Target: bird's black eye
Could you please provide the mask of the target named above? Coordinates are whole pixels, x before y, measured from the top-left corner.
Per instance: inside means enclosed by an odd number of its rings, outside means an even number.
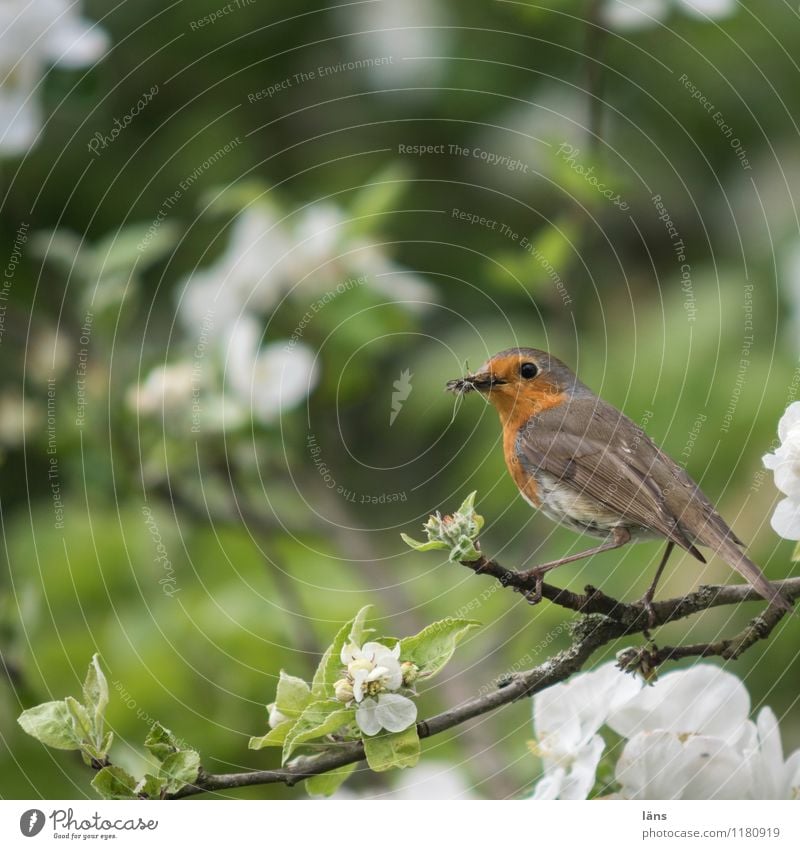
[[[520,374],[522,378],[527,379],[531,379],[535,377],[538,372],[538,368],[534,363],[530,362],[523,362],[520,367]]]

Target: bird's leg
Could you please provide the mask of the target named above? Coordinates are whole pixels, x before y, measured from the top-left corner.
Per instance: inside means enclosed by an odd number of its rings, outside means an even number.
[[[595,554],[619,548],[630,541],[631,535],[627,529],[618,526],[612,530],[612,539],[605,543],[582,552],[540,565],[521,573],[519,577],[525,580],[534,579],[534,590],[525,592],[525,597],[530,604],[536,604],[541,600],[544,575],[548,572],[562,565],[589,557]]]
[[[666,565],[674,547],[675,543],[669,540],[652,582],[645,594],[642,598],[641,603],[648,614],[648,627],[651,628],[655,625],[655,612],[653,608],[652,603],[657,586]],[[649,636],[646,631],[644,636]]]

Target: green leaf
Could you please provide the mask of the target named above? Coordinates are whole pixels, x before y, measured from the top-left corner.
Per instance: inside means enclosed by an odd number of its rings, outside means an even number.
[[[401,538],[408,546],[417,551],[423,552],[428,551],[446,549],[449,547],[445,542],[437,540],[433,540],[422,542],[416,540],[406,534],[401,532]]]
[[[247,747],[256,751],[265,747],[274,746],[282,747],[289,733],[296,724],[296,721],[289,720],[281,723],[261,737],[251,737]]]
[[[794,562],[800,562],[800,542],[797,542],[792,555],[790,559]]]
[[[137,796],[145,796],[149,799],[160,799],[165,786],[165,779],[153,775],[148,773],[140,780],[136,786],[136,792]]]
[[[418,678],[423,679],[431,677],[440,671],[452,657],[456,647],[469,632],[481,626],[478,621],[448,618],[431,624],[416,635],[402,639],[400,643],[400,660],[414,662],[419,668]]]
[[[83,685],[83,693],[84,703],[88,712],[92,715],[96,740],[100,740],[102,736],[104,727],[104,714],[109,701],[109,692],[106,678],[99,665],[99,656],[95,653],[90,663],[85,681]]]
[[[327,797],[333,795],[356,768],[357,764],[353,763],[334,770],[307,778],[305,782],[305,788],[309,795],[313,797]]]
[[[462,536],[451,549],[448,558],[449,561],[455,563],[464,561],[469,562],[480,559],[482,555],[475,546],[473,540],[466,536]]]
[[[90,784],[104,799],[137,799],[137,781],[132,776],[118,766],[108,766],[100,770]]]
[[[183,787],[196,781],[200,767],[200,757],[197,751],[189,749],[170,754],[162,763],[159,775],[165,782],[165,788],[168,793],[175,793]]]
[[[154,722],[150,728],[144,743],[145,747],[160,761],[164,761],[171,755],[175,753],[181,748],[179,742],[173,733],[158,722]]]
[[[279,712],[290,718],[296,718],[300,716],[305,708],[312,700],[311,690],[308,684],[300,678],[289,675],[281,669],[276,694],[276,707]]]
[[[283,748],[282,763],[286,763],[293,753],[301,744],[327,735],[354,721],[356,711],[352,708],[344,708],[341,702],[334,700],[326,700],[312,703],[305,710],[287,736]]]
[[[67,696],[64,701],[71,715],[74,729],[77,737],[82,741],[94,742],[94,723],[87,710],[84,706],[71,696]]]
[[[333,684],[339,678],[342,665],[340,655],[344,645],[352,641],[361,646],[367,632],[365,628],[366,615],[371,606],[367,605],[361,608],[354,618],[340,629],[331,645],[325,652],[315,672],[312,682],[311,689],[312,695],[315,700],[333,699],[334,693]]]
[[[364,746],[368,765],[374,772],[380,772],[395,768],[404,768],[416,766],[420,756],[420,743],[416,725],[412,724],[409,728],[397,733],[384,732],[371,737],[364,737]]]
[[[75,731],[72,714],[65,701],[51,701],[36,706],[25,711],[19,716],[17,721],[25,732],[51,747],[64,750],[79,750],[81,742]]]

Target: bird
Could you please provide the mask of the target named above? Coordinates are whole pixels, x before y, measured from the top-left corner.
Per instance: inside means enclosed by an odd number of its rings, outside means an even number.
[[[566,364],[546,351],[533,348],[514,347],[495,354],[475,372],[447,382],[445,389],[461,395],[474,392],[484,395],[497,410],[503,430],[503,447],[507,469],[524,499],[549,518],[577,532],[603,539],[602,543],[584,551],[530,568],[521,575],[534,584],[527,598],[533,604],[541,600],[544,575],[559,566],[635,542],[657,539],[666,540],[666,547],[654,577],[641,601],[653,624],[655,617],[652,603],[659,580],[676,544],[704,564],[706,560],[697,546],[708,548],[744,577],[770,604],[791,613],[791,605],[743,550],[743,544],[687,472],[656,445],[640,426],[594,393]]]

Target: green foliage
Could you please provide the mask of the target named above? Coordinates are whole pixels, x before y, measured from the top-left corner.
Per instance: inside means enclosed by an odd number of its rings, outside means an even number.
[[[113,740],[113,734],[105,731],[104,715],[108,702],[108,686],[104,675],[99,666],[98,655],[93,655],[83,687],[83,704],[69,695],[64,700],[44,703],[24,711],[18,718],[19,725],[30,735],[52,748],[81,751],[85,761],[89,764],[104,761]]]
[[[364,738],[364,746],[368,765],[374,772],[382,772],[394,768],[406,768],[416,766],[420,756],[420,742],[416,726],[412,725],[404,731],[394,734],[383,732],[373,736]]]
[[[108,799],[160,798],[169,793],[175,793],[198,778],[200,767],[200,757],[197,751],[182,745],[172,732],[157,722],[152,723],[143,745],[160,764],[156,775],[148,773],[138,781],[121,767],[108,762],[107,757],[113,741],[113,733],[105,731],[105,714],[109,701],[109,688],[96,653],[91,660],[83,687],[83,704],[68,695],[64,700],[44,703],[23,712],[18,719],[19,724],[29,734],[52,748],[81,751],[85,763],[99,770],[90,784],[102,797]]]
[[[117,766],[106,766],[100,770],[91,782],[92,786],[102,798],[110,800],[119,799],[137,799],[137,782],[129,773]]]
[[[80,750],[83,737],[81,732],[76,727],[73,715],[65,701],[51,701],[26,710],[19,716],[18,721],[24,731],[50,747],[67,750]]]
[[[333,642],[325,652],[316,670],[311,688],[302,680],[281,671],[274,702],[268,706],[272,728],[263,736],[250,738],[249,748],[281,747],[284,766],[301,748],[318,757],[322,757],[344,741],[363,741],[368,764],[375,771],[415,766],[420,756],[420,744],[415,721],[399,731],[376,730],[370,726],[367,732],[361,728],[358,713],[361,704],[353,695],[355,674],[352,669],[365,669],[370,666],[369,654],[377,650],[385,652],[383,663],[394,663],[402,676],[402,686],[394,689],[415,697],[414,684],[438,673],[451,658],[457,646],[479,623],[461,619],[446,619],[431,624],[416,635],[402,639],[384,638],[379,642],[364,643],[371,630],[365,626],[368,607],[364,607],[337,632]],[[310,795],[331,795],[352,772],[354,764],[315,777],[306,783]],[[364,693],[363,698],[376,698],[379,704],[383,687],[373,692]],[[343,652],[352,659],[346,668],[342,661]],[[335,698],[321,698],[329,692]],[[313,769],[313,758],[307,765]]]
[[[480,623],[472,620],[454,619],[445,619],[428,626],[415,636],[405,638],[400,641],[401,650],[400,654],[403,659],[418,666],[417,680],[423,680],[434,676],[449,662],[458,644],[473,630],[480,627]]]
[[[299,746],[309,741],[327,737],[355,720],[355,709],[343,707],[341,702],[333,700],[314,702],[309,705],[287,734],[283,747],[282,764],[286,763]]]
[[[357,766],[356,762],[334,770],[307,778],[305,782],[305,788],[309,795],[313,797],[327,797],[333,795],[355,770]]]
[[[283,667],[311,684],[316,658],[307,651],[368,600],[417,631],[430,621],[464,617],[493,622],[491,659],[476,639],[461,644],[474,690],[517,663],[539,662],[564,644],[563,613],[545,604],[532,613],[495,583],[409,552],[396,537],[460,492],[477,489],[491,525],[480,532],[483,546],[511,566],[558,559],[577,539],[530,510],[505,472],[496,417],[474,395],[456,402],[442,391],[444,381],[514,343],[547,348],[578,369],[581,379],[632,417],[694,476],[773,580],[786,576],[793,544],[778,539],[768,524],[777,492],[760,464],[790,397],[798,354],[798,277],[789,259],[797,243],[797,220],[774,153],[796,150],[800,87],[791,85],[800,37],[792,4],[757,4],[761,28],[744,8],[712,25],[671,6],[668,26],[599,35],[600,65],[574,52],[592,32],[573,17],[576,3],[468,4],[444,0],[441,14],[459,26],[425,31],[460,62],[433,61],[423,84],[373,85],[375,75],[418,63],[344,72],[250,103],[245,95],[298,72],[296,46],[315,41],[307,61],[341,43],[344,60],[364,58],[363,43],[339,38],[358,7],[320,17],[311,3],[255,4],[152,55],[152,33],[139,24],[155,15],[163,33],[187,32],[186,5],[139,0],[102,21],[116,46],[91,70],[53,69],[34,96],[48,119],[36,148],[7,162],[7,192],[0,219],[8,256],[20,221],[31,225],[5,306],[0,491],[7,562],[0,579],[0,651],[15,684],[0,687],[0,733],[10,751],[0,775],[0,798],[30,793],[66,799],[84,775],[80,757],[54,758],[42,743],[99,755],[112,745],[87,724],[96,714],[76,690],[73,670],[101,644],[112,696],[105,713],[119,740],[140,740],[153,718],[180,716],[180,733],[222,761],[258,769],[272,755],[244,748],[229,728],[259,727],[251,709]],[[185,328],[175,306],[190,294],[185,276],[206,271],[227,248],[238,215],[255,201],[292,227],[316,204],[336,208],[347,235],[379,248],[389,272],[398,267],[423,275],[439,305],[412,312],[384,302],[406,274],[383,276],[383,289],[360,285],[316,312],[301,337],[318,356],[319,373],[309,404],[254,432],[189,434],[179,416],[136,417],[128,393],[154,366],[194,355],[202,330]],[[755,651],[737,660],[754,693],[765,693],[784,722],[789,751],[800,744],[796,691],[800,662],[791,640],[776,639],[766,665]],[[264,345],[287,338],[319,294],[352,275],[338,246],[328,255],[307,244],[320,266],[263,314]],[[558,583],[577,591],[588,582],[629,601],[642,595],[661,548],[646,542],[636,548],[642,571],[619,570],[617,552],[558,569]],[[49,377],[55,377],[58,463],[67,522],[55,530],[44,446]],[[403,156],[397,145],[445,141],[519,158],[528,171],[512,173],[467,155]],[[172,81],[98,159],[85,149],[92,132],[107,133],[154,82]],[[143,483],[181,589],[173,600],[160,589],[164,573],[141,517]],[[731,577],[715,556],[700,577],[687,560],[665,576],[664,596]],[[631,203],[625,214],[556,151],[564,140],[580,149],[579,163]],[[495,743],[518,787],[531,778],[516,734]],[[537,256],[498,231],[453,218],[455,208],[497,220],[532,242]],[[393,380],[407,368],[415,375],[412,392],[392,429],[388,425]],[[243,143],[200,175],[173,205],[164,205],[190,173],[237,135]],[[691,279],[684,282],[673,239],[653,205],[660,194],[685,246]],[[327,489],[302,441],[312,427],[337,488]],[[746,317],[743,288],[755,284],[749,366],[739,376]],[[598,144],[593,141],[587,79],[593,75],[604,104]],[[76,368],[85,349],[86,424],[76,428]],[[699,618],[697,640],[714,639],[729,612],[718,609]],[[437,737],[437,757],[465,763],[464,739]],[[264,264],[251,280],[226,280],[214,322],[225,312],[233,283],[254,292]],[[443,685],[424,693],[426,712],[447,708],[453,694]],[[52,698],[50,693],[75,695],[14,723],[19,707]],[[685,75],[731,126],[729,135],[679,79]],[[158,772],[128,750],[124,764],[136,776]],[[293,724],[289,721],[263,735],[279,749]],[[282,798],[295,792],[273,785],[240,793]],[[475,555],[468,543],[440,548],[443,558]],[[510,728],[526,723],[528,707],[510,705]],[[753,169],[743,167],[730,144],[740,138]],[[408,499],[380,506],[369,499],[392,491]],[[544,260],[563,282],[573,303],[563,302]],[[88,346],[81,331],[89,303],[94,317]],[[203,375],[223,369],[206,347]],[[758,75],[730,46],[759,57]],[[762,50],[765,32],[775,33],[777,50]],[[480,792],[504,792],[489,776]],[[251,515],[271,527],[262,537]],[[193,104],[174,121],[175,104]],[[470,61],[491,53],[504,62]],[[161,794],[155,778],[144,795]]]

